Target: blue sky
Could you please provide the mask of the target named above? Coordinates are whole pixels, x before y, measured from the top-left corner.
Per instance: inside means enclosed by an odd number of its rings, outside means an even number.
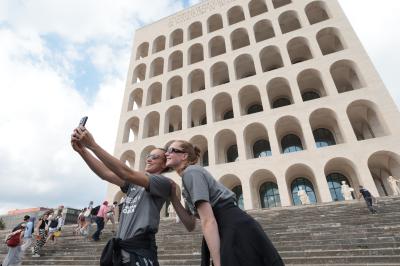
[[[99,202],[105,198],[106,184],[97,178],[69,147],[69,135],[83,114],[90,116],[88,125],[98,141],[112,154],[117,130],[131,47],[135,29],[178,11],[198,1],[194,0],[154,0],[150,1],[132,0],[57,0],[0,0],[0,78],[0,130],[2,134],[0,144],[0,213],[10,209],[40,206],[57,206],[61,204],[74,207],[81,207],[91,200]],[[378,6],[374,0],[339,0],[348,17],[398,106],[400,95],[397,65],[400,60],[400,38],[397,27],[400,23],[400,0],[381,0]]]

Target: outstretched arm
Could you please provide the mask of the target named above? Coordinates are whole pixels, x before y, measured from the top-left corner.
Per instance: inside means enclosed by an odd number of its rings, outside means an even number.
[[[176,183],[171,180],[171,195],[170,199],[173,206],[179,218],[189,232],[193,231],[195,228],[196,222],[196,218],[187,211],[181,203],[180,200],[180,195],[177,194],[176,185]]]
[[[71,139],[74,141],[79,141],[82,145],[86,147],[93,152],[100,161],[110,170],[120,178],[131,183],[144,187],[147,189],[149,185],[149,177],[145,174],[131,169],[125,164],[110,154],[106,151],[99,145],[95,141],[93,137],[88,130],[87,130],[82,126],[76,129],[75,129]]]

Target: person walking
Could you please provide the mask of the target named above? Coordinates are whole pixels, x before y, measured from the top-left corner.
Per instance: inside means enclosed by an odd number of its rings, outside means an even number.
[[[30,217],[27,223],[26,222],[26,227],[24,232],[23,243],[21,247],[22,251],[22,255],[21,256],[23,257],[28,249],[30,248],[33,242],[33,237],[34,229],[35,217]]]
[[[2,263],[1,266],[17,266],[21,265],[23,253],[22,250],[23,239],[26,226],[25,222],[20,224],[18,225],[18,229],[12,232],[6,238],[6,242],[8,249],[8,250],[7,254]]]
[[[181,176],[183,185],[182,194],[189,209],[190,213],[183,207],[176,193],[171,193],[171,201],[181,221],[190,232],[195,226],[195,217],[199,218],[204,237],[202,247],[201,266],[210,266],[210,254],[214,266],[280,266],[284,264],[279,254],[259,224],[250,216],[237,206],[234,193],[217,181],[213,177],[206,169],[196,164],[200,156],[200,150],[189,142],[179,140],[172,143],[167,150],[167,167],[171,167]]]
[[[170,194],[171,190],[171,180],[161,174],[166,170],[165,161],[166,163],[165,150],[158,148],[153,149],[147,156],[145,169],[145,173],[139,172],[132,169],[118,159],[112,156],[96,143],[93,137],[87,129],[82,126],[74,130],[71,139],[71,144],[73,148],[82,158],[91,169],[95,173],[102,179],[114,184],[120,187],[122,192],[126,194],[126,198],[122,207],[118,231],[116,237],[110,240],[103,251],[100,262],[100,266],[112,266],[116,261],[118,265],[129,266],[147,266],[149,265],[158,266],[157,249],[155,235],[158,231],[160,219],[160,211]]]
[[[47,230],[48,218],[51,213],[52,212],[45,212],[39,219],[36,226],[35,230],[36,234],[35,237],[36,241],[35,242],[34,249],[32,257],[40,257],[40,255],[42,248],[46,242],[47,236]]]
[[[104,201],[99,210],[95,218],[96,226],[97,224],[97,229],[93,235],[92,234],[92,239],[95,241],[99,241],[101,232],[104,228],[105,224],[105,219],[108,207],[108,202],[106,201]]]
[[[360,184],[359,189],[359,191],[360,193],[358,197],[359,200],[362,196],[363,197],[367,205],[368,210],[373,214],[376,214],[377,212],[376,208],[373,205],[373,203],[376,203],[377,201],[375,197],[366,189],[362,186]]]
[[[112,205],[108,206],[107,212],[106,215],[104,224],[106,225],[108,221],[111,221],[112,225],[112,232],[114,235],[115,231],[115,211],[117,207],[118,203],[117,201],[114,201]]]

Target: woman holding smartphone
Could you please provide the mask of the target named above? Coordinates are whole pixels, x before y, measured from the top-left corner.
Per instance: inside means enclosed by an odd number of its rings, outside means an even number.
[[[166,166],[174,169],[181,176],[183,187],[182,194],[189,209],[190,213],[180,204],[179,196],[174,193],[171,196],[171,201],[178,215],[185,226],[191,232],[195,226],[195,218],[199,218],[204,236],[202,248],[202,266],[210,265],[210,253],[214,266],[260,266],[264,265],[275,266],[280,266],[284,264],[279,254],[259,224],[250,216],[239,208],[236,204],[234,193],[215,180],[207,170],[200,166],[196,165],[200,155],[200,150],[189,142],[179,140],[173,142],[169,147],[166,154],[167,161]]]

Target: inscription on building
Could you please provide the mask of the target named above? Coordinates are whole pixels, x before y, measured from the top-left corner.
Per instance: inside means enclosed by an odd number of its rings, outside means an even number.
[[[193,7],[188,10],[178,14],[170,18],[168,22],[168,26],[171,27],[184,23],[194,18],[202,15],[206,13],[211,12],[223,6],[233,2],[237,0],[210,0],[199,4]]]

